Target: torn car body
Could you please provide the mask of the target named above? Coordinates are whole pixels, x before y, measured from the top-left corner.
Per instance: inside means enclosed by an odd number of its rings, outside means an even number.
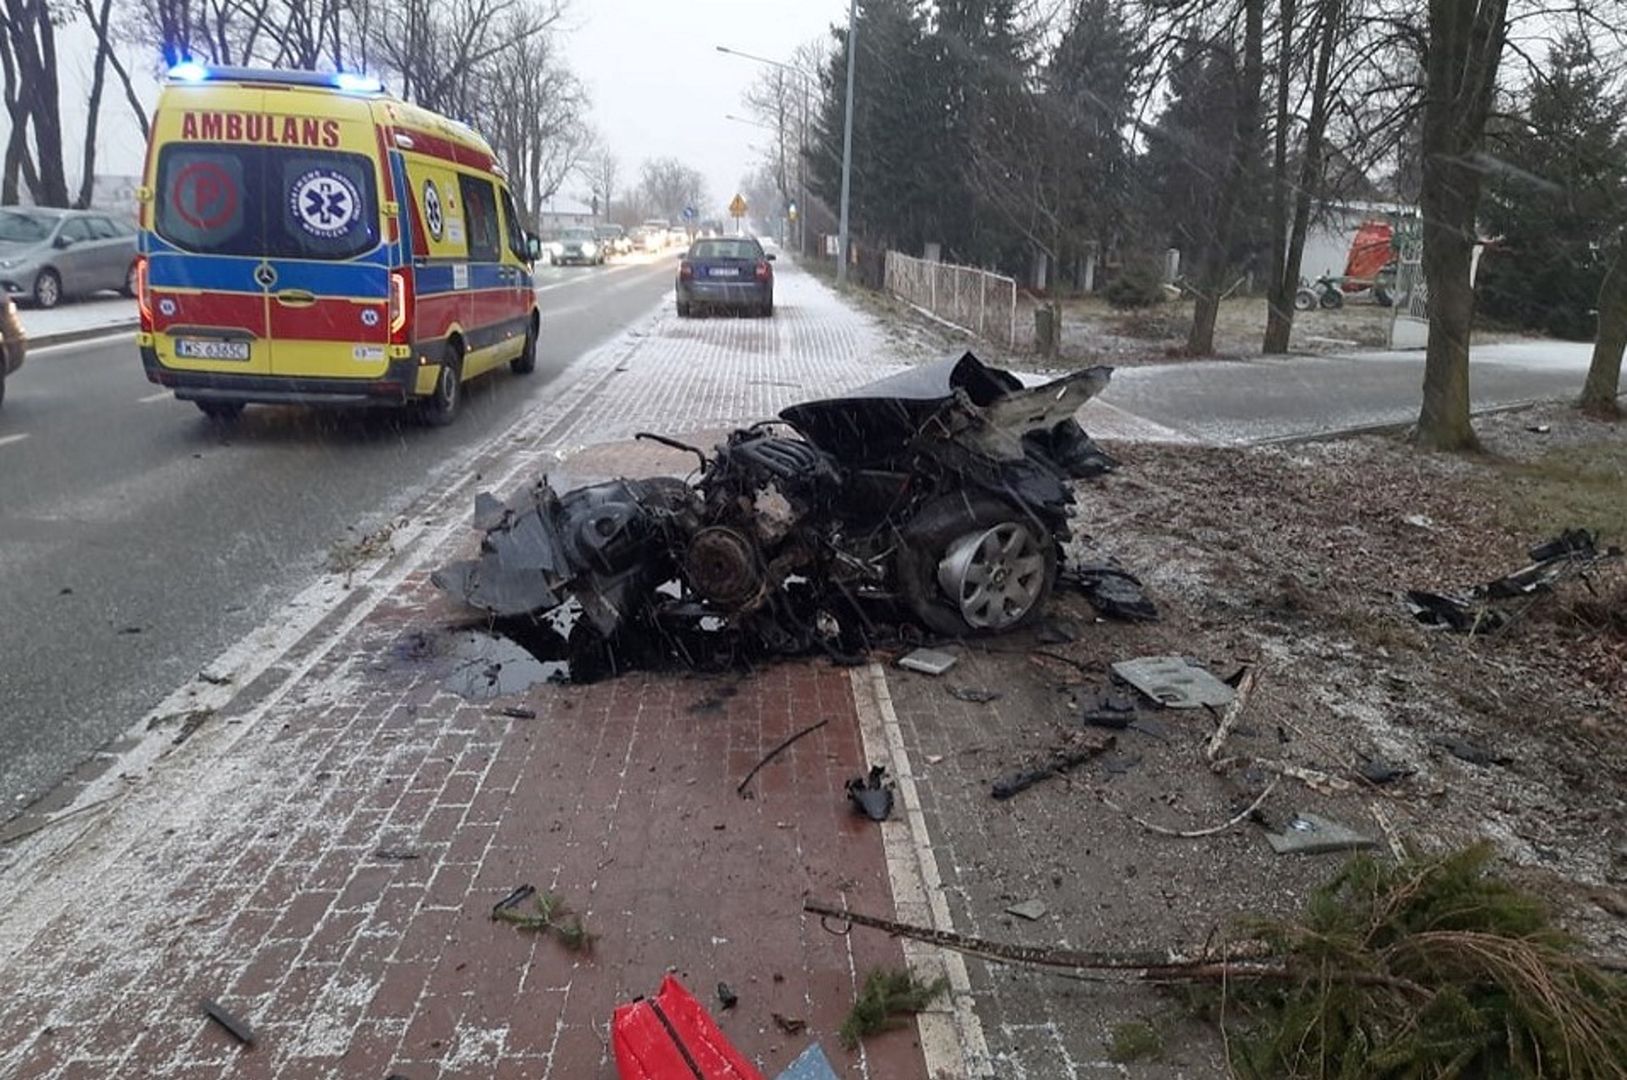
[[[487,494],[477,498],[476,525],[485,535],[477,558],[447,566],[433,576],[437,585],[470,605],[499,617],[542,616],[574,600],[582,612],[571,631],[611,640],[635,628],[660,630],[669,642],[692,630],[730,628],[773,653],[849,649],[875,602],[889,603],[935,633],[954,636],[1009,630],[1034,618],[1052,589],[1074,499],[1069,483],[1115,467],[1073,419],[1078,408],[1107,385],[1112,369],[1098,366],[1033,387],[966,354],[889,377],[840,397],[790,406],[774,420],[736,431],[710,455],[659,436],[640,435],[696,454],[702,464],[697,479],[614,480],[557,494],[545,477],[504,505]]]

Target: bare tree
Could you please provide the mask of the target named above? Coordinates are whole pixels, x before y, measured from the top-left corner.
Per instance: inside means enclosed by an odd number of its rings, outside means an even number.
[[[666,157],[646,161],[641,168],[640,186],[654,211],[673,221],[679,220],[685,207],[693,206],[699,212],[706,201],[706,186],[704,178],[696,169],[674,158]]]
[[[72,18],[71,9],[43,0],[3,0],[0,4],[0,31],[5,41],[3,62],[6,104],[14,127],[8,143],[4,187],[15,202],[17,173],[23,177],[36,204],[63,207],[69,204],[63,149],[55,33],[58,24]],[[32,148],[27,133],[32,132]]]
[[[1609,418],[1619,418],[1620,376],[1624,352],[1627,348],[1627,239],[1619,232],[1611,246],[1608,267],[1599,291],[1598,312],[1598,333],[1579,405],[1586,411]]]
[[[600,146],[587,156],[581,167],[582,173],[589,186],[590,196],[598,201],[598,212],[604,215],[607,221],[612,219],[613,199],[618,194],[619,162],[614,153],[606,147]]]

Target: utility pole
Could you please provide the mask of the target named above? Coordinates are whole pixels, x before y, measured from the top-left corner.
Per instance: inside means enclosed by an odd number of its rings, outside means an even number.
[[[856,34],[856,16],[857,0],[850,0],[849,22],[846,43],[848,52],[847,61],[844,136],[839,224],[837,282],[840,287],[847,283],[849,250],[849,216],[854,98],[855,66],[857,49]]]

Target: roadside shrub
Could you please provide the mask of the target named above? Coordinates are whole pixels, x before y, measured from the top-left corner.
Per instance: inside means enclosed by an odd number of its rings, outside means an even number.
[[[1104,291],[1104,296],[1110,306],[1120,310],[1147,308],[1162,303],[1165,297],[1160,277],[1154,268],[1145,264],[1129,265],[1110,282]]]

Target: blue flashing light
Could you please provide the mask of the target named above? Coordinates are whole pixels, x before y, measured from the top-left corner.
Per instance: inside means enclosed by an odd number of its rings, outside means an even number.
[[[180,81],[193,82],[205,81],[209,75],[208,69],[204,65],[191,61],[186,61],[172,67],[168,73],[170,78]]]
[[[349,72],[339,72],[334,77],[334,85],[339,89],[347,92],[362,93],[377,93],[382,92],[383,88],[381,81],[373,76]]]

